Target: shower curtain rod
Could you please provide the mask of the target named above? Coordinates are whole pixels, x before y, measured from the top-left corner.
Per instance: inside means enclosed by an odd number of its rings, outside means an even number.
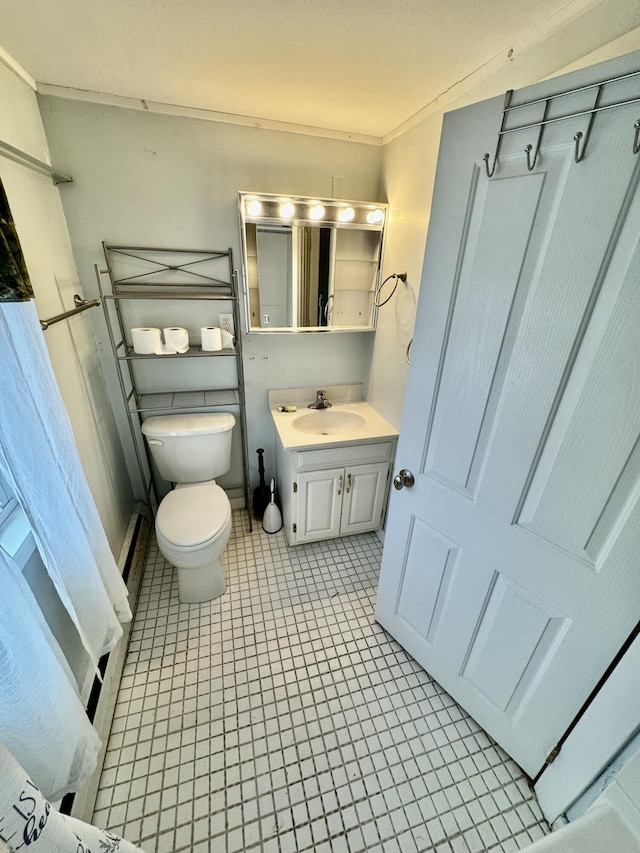
[[[83,300],[78,294],[74,294],[74,302],[75,308],[55,316],[47,320],[40,320],[42,330],[44,331],[54,324],[65,319],[69,318],[90,308],[100,306],[100,301],[96,299],[90,300]]]
[[[27,167],[50,175],[55,185],[72,182],[73,178],[58,171],[48,164],[15,147],[0,139],[0,155],[4,156]]]

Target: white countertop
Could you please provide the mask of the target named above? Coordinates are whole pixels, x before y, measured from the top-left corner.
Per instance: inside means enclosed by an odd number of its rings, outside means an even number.
[[[325,411],[334,413],[346,412],[358,415],[364,419],[364,424],[346,432],[326,435],[299,431],[294,425],[295,420],[314,411],[308,408],[308,404],[315,401],[317,388],[291,389],[282,389],[269,392],[269,405],[278,436],[285,450],[306,449],[317,447],[360,444],[387,438],[394,439],[398,436],[398,431],[392,426],[371,406],[362,399],[362,385],[349,385],[347,386],[324,386],[327,399],[333,406]],[[297,405],[297,412],[280,412],[277,407],[284,405]],[[323,411],[318,411],[318,417],[322,417]]]

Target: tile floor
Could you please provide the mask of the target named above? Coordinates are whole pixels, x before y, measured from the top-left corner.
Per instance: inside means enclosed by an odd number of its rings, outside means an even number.
[[[149,852],[233,853],[237,851],[342,853],[435,851],[442,853],[520,850],[549,831],[519,769],[423,670],[372,620],[381,548],[375,535],[368,534],[288,549],[282,532],[269,537],[256,525],[250,534],[245,513],[236,512],[227,556],[228,590],[222,598],[204,605],[180,605],[173,571],[152,543],[141,591],[94,814],[94,823],[120,833]]]

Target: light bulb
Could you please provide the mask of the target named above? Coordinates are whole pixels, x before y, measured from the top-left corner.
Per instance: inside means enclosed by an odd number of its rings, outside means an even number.
[[[320,204],[315,204],[310,210],[309,214],[310,218],[314,220],[318,220],[323,218],[325,214],[325,208]]]
[[[354,219],[355,215],[355,210],[351,207],[347,207],[341,209],[338,214],[338,220],[344,222],[348,222]]]
[[[370,224],[378,224],[383,222],[384,218],[384,212],[380,208],[370,211],[367,215],[367,222]]]
[[[256,199],[250,200],[247,205],[247,214],[252,217],[259,217],[262,213],[262,205],[260,201]]]
[[[292,218],[295,212],[295,206],[290,202],[285,202],[280,206],[279,211],[279,215],[283,218],[288,219]]]

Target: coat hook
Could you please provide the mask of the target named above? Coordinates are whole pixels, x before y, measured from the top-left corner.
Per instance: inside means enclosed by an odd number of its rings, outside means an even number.
[[[498,160],[497,155],[494,159],[493,167],[489,170],[489,161],[490,155],[488,152],[484,154],[483,158],[485,165],[486,173],[488,178],[492,177],[495,171],[497,164]]]
[[[598,88],[593,108],[590,114],[589,122],[582,146],[582,150],[580,150],[580,143],[584,134],[580,131],[574,135],[575,149],[575,162],[580,163],[585,155],[596,113],[598,110],[602,93],[604,89],[604,82],[598,86]]]
[[[495,172],[498,163],[499,155],[502,139],[505,129],[508,112],[510,108],[511,99],[513,94],[513,90],[508,90],[505,94],[501,124],[495,151],[493,166],[490,170],[489,165],[490,154],[488,152],[484,154],[483,159],[484,160],[486,173],[488,178],[491,178]]]
[[[547,121],[551,100],[546,98],[544,113],[538,129],[538,136],[533,162],[531,162],[531,152],[533,148],[532,144],[528,144],[525,149],[528,171],[532,171],[536,165],[542,142],[544,132],[547,122]]]
[[[633,151],[634,154],[638,154],[640,151],[640,120],[637,120],[634,124],[635,132],[634,136]]]

